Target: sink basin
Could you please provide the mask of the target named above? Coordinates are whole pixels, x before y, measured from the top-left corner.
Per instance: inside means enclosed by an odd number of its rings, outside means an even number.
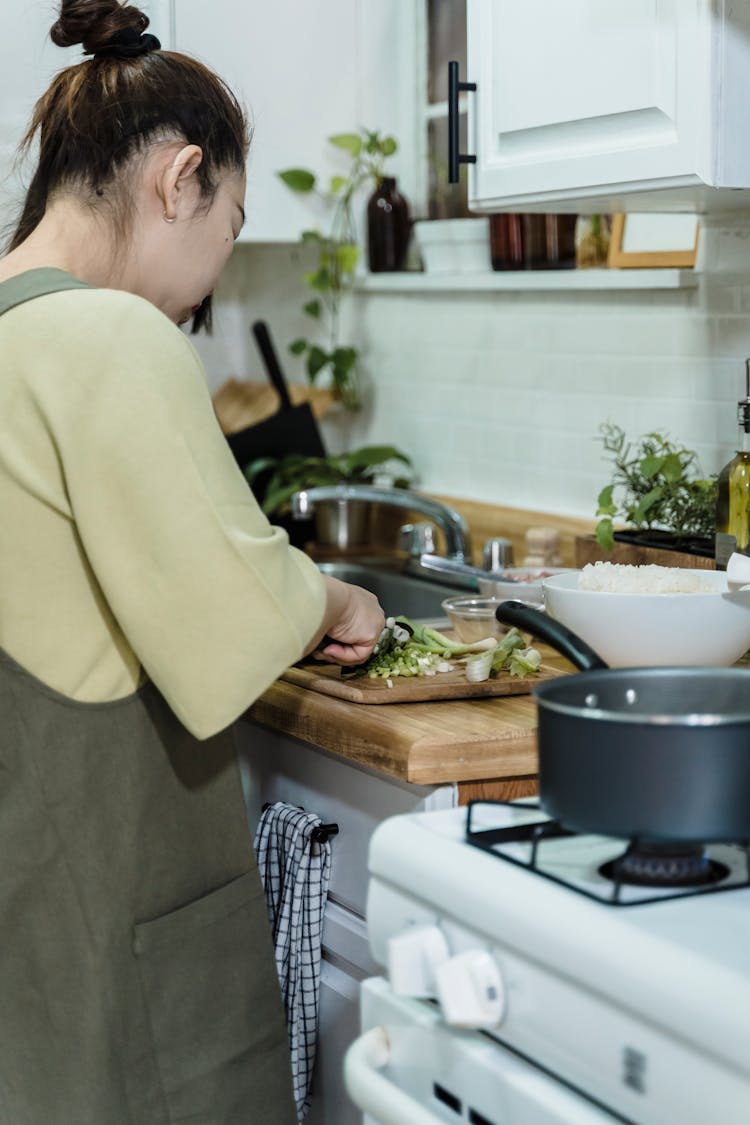
[[[318,569],[323,573],[362,587],[375,594],[387,616],[403,615],[417,620],[445,621],[445,615],[441,607],[442,600],[459,592],[467,592],[459,587],[418,577],[405,573],[396,565],[343,561],[318,562]]]

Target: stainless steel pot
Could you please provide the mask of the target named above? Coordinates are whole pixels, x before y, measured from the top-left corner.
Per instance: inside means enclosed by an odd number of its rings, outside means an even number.
[[[583,672],[547,681],[537,687],[540,800],[546,812],[570,829],[640,840],[697,842],[750,840],[750,670],[730,668],[656,667],[610,669],[588,645],[559,622],[521,602],[505,601],[496,610],[498,620],[534,634],[572,661]]]
[[[314,513],[316,540],[319,545],[332,546],[341,549],[365,545],[368,541],[371,506],[368,502],[344,500],[321,501],[316,505]]]

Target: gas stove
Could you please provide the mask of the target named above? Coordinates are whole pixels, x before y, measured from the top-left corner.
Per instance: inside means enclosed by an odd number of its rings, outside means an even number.
[[[509,862],[525,867],[530,871],[597,900],[617,906],[641,905],[674,897],[716,893],[750,886],[750,848],[747,841],[727,844],[691,844],[620,839],[571,831],[545,814],[536,802],[499,802],[473,801],[467,808],[465,837],[467,842]]]
[[[525,801],[395,817],[378,826],[371,843],[367,919],[372,954],[388,976],[362,986],[363,1026],[382,1025],[395,1047],[384,1070],[414,1103],[404,1121],[468,1121],[501,1125],[624,1121],[647,1125],[746,1125],[750,1120],[750,896],[747,846],[720,845],[674,854],[641,855],[622,878],[619,858],[628,851],[628,841],[569,833]],[[415,1052],[415,1027],[422,1027],[423,1047]],[[447,1054],[462,1063],[447,1068]],[[676,872],[678,886],[663,885]],[[529,1101],[534,1082],[542,1092]],[[428,1116],[416,1117],[417,1103]]]

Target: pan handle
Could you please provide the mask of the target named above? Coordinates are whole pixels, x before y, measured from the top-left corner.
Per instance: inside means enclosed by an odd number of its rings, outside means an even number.
[[[608,667],[598,654],[579,637],[564,625],[540,611],[520,601],[510,600],[501,603],[496,609],[496,618],[501,623],[514,626],[531,633],[548,644],[572,662],[579,670],[586,671]]]
[[[270,381],[280,397],[282,411],[289,411],[292,407],[289,391],[266,323],[260,320],[253,323],[252,331],[265,364]]]

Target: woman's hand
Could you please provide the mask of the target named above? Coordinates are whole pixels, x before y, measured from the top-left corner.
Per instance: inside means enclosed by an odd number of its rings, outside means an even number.
[[[327,603],[323,621],[318,631],[305,650],[305,656],[313,653],[317,659],[337,664],[352,665],[362,663],[370,656],[385,625],[384,613],[375,595],[360,587],[346,583],[325,575]],[[325,639],[324,648],[319,647]]]

